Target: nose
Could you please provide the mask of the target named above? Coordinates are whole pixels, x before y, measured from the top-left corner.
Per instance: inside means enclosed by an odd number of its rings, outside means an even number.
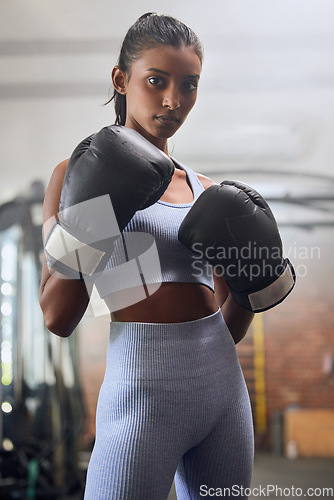
[[[180,106],[180,99],[178,91],[171,88],[171,89],[166,90],[166,91],[163,98],[162,105],[165,108],[167,108],[173,111],[174,110],[178,109]]]

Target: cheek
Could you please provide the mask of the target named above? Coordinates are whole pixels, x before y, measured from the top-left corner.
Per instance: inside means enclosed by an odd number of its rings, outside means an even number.
[[[138,86],[131,91],[127,96],[127,102],[129,103],[129,107],[134,110],[134,109],[144,115],[148,115],[150,106],[154,103],[154,98],[150,92],[145,88]]]
[[[191,111],[195,104],[197,99],[197,95],[193,96],[194,97],[189,98],[185,104],[185,109],[187,114]]]

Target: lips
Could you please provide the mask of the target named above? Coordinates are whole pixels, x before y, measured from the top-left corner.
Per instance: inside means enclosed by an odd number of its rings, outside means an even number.
[[[173,115],[157,115],[155,118],[162,124],[166,126],[171,126],[179,122],[179,120],[177,116]]]

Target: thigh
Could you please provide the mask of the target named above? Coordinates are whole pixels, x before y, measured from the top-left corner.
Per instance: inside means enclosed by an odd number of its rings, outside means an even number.
[[[85,500],[166,500],[172,484],[177,465],[183,453],[179,446],[182,441],[175,411],[178,402],[178,395],[168,388],[164,390],[160,382],[148,381],[139,383],[132,381],[113,381],[105,379],[100,392],[96,420],[96,440],[88,468],[85,495]]]
[[[178,500],[199,500],[204,497],[213,498],[247,498],[243,490],[250,487],[253,466],[254,450],[253,427],[251,409],[249,402],[248,394],[245,393],[243,399],[236,404],[234,408],[224,413],[210,433],[201,443],[187,451],[180,462],[175,477],[175,483]]]
[[[112,429],[103,439],[97,439],[92,454],[88,469],[84,500],[166,500],[172,484],[179,457],[175,452],[174,446],[162,439],[161,432],[157,433],[148,423],[141,422],[140,417],[135,421],[114,422]]]

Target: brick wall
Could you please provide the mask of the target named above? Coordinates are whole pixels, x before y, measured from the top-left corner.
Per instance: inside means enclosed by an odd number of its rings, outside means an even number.
[[[298,274],[296,287],[291,294],[282,304],[263,314],[265,361],[264,369],[267,418],[267,430],[264,436],[257,436],[258,446],[268,448],[272,445],[271,441],[272,419],[275,412],[284,412],[290,405],[302,408],[334,408],[334,372],[330,370],[331,358],[334,359],[334,269],[332,253],[332,230],[319,230],[308,233],[299,231],[283,236],[287,249],[292,247],[295,253],[291,256]],[[249,381],[251,397],[254,408],[256,395],[252,389],[251,375],[244,374]]]

